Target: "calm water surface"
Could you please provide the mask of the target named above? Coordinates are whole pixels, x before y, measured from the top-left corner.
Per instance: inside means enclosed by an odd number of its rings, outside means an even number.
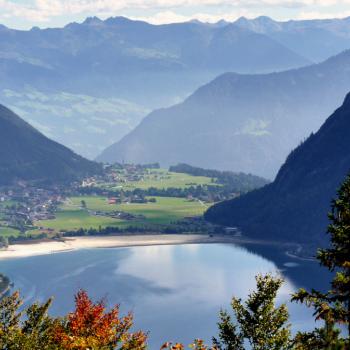
[[[86,289],[93,299],[106,298],[109,305],[121,303],[123,312],[131,310],[135,313],[136,328],[150,331],[150,349],[158,349],[165,340],[189,343],[196,337],[208,340],[217,333],[216,322],[220,307],[228,308],[232,295],[245,298],[248,292],[254,289],[255,283],[254,276],[259,273],[282,271],[286,282],[279,295],[278,302],[284,302],[288,300],[291,293],[300,287],[321,287],[325,285],[326,277],[316,263],[295,260],[278,251],[274,248],[264,248],[251,246],[247,249],[232,245],[211,244],[205,245],[161,246],[126,248],[84,250],[34,257],[0,261],[0,271],[8,275],[25,298],[27,304],[37,300],[43,301],[52,296],[56,296],[51,310],[52,314],[60,315],[72,311],[74,293],[80,288]],[[311,311],[301,306],[293,304],[289,306],[294,329],[310,329],[315,326]]]

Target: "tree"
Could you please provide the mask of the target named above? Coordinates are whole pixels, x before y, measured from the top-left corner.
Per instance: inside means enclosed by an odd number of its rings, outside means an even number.
[[[276,308],[275,301],[279,289],[284,281],[280,278],[275,278],[269,275],[263,276],[259,274],[256,278],[257,286],[257,291],[250,294],[246,302],[242,304],[242,300],[234,297],[231,304],[237,323],[233,323],[229,314],[225,311],[221,311],[220,315],[219,330],[219,339],[213,338],[214,345],[221,350],[241,350],[245,349],[244,342],[245,339],[249,342],[253,350],[282,350],[290,348],[290,326],[287,322],[289,317],[287,306],[284,304]]]
[[[287,324],[289,317],[287,306],[284,304],[276,308],[275,301],[278,291],[283,283],[283,279],[269,275],[263,276],[259,274],[256,278],[257,286],[257,290],[249,295],[247,301],[242,304],[242,300],[234,297],[231,304],[234,314],[236,322],[234,323],[231,316],[225,311],[220,311],[220,320],[218,324],[219,330],[219,338],[213,338],[213,345],[210,347],[206,346],[202,340],[198,339],[189,347],[195,350],[244,350],[247,348],[245,342],[248,341],[250,345],[249,349],[256,350],[283,350],[292,349],[292,342],[290,336],[290,325]],[[181,343],[165,343],[160,350],[184,350],[185,348]]]
[[[23,312],[19,311],[23,303],[18,291],[0,301],[0,349],[5,350],[108,350],[146,350],[147,335],[140,331],[131,334],[130,330],[133,325],[133,318],[131,313],[124,317],[119,318],[119,305],[107,312],[103,302],[93,303],[85,291],[79,291],[76,296],[76,306],[75,311],[65,317],[51,318],[47,313],[51,303],[51,298],[44,304],[33,304]]]
[[[130,312],[127,316],[119,318],[119,304],[108,312],[103,301],[93,303],[88,296],[86,292],[81,290],[77,294],[75,298],[75,310],[60,322],[53,331],[55,343],[60,344],[63,350],[94,349],[107,349],[138,350],[146,349],[146,345],[147,335],[141,331],[133,333],[129,332],[133,324],[133,316]]]
[[[0,349],[13,350],[44,350],[59,349],[53,341],[51,335],[53,325],[55,321],[48,316],[47,312],[51,303],[51,299],[41,305],[36,303],[32,305],[23,313],[19,311],[22,304],[22,301],[18,292],[14,292],[11,296],[3,298],[0,303]],[[25,321],[21,321],[22,315],[24,315]]]
[[[2,236],[0,236],[0,247],[4,247],[7,248],[9,244],[8,237]]]
[[[345,180],[338,192],[338,198],[332,201],[332,209],[329,215],[330,223],[328,230],[330,237],[330,247],[326,249],[320,249],[317,254],[317,258],[321,265],[329,269],[334,275],[331,285],[331,290],[325,293],[314,290],[308,292],[304,289],[300,289],[298,293],[294,294],[292,300],[303,303],[315,309],[315,314],[316,319],[325,321],[325,328],[319,329],[310,334],[299,334],[300,339],[308,338],[311,345],[310,349],[316,349],[315,344],[319,344],[322,348],[336,349],[350,345],[349,335],[350,333],[350,174]],[[346,325],[348,330],[348,339],[340,339],[340,332],[334,328],[340,324]]]
[[[189,348],[193,350],[218,350],[218,348],[214,346],[212,347],[208,347],[208,346],[204,344],[204,341],[200,339],[196,339],[193,343],[189,345]],[[163,344],[160,350],[183,350],[186,348],[180,343],[176,343],[174,344],[170,342],[166,342],[168,343]]]

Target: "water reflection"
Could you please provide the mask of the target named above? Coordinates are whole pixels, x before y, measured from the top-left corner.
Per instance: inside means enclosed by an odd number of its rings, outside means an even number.
[[[106,249],[84,250],[73,252],[5,261],[1,261],[1,270],[8,275],[25,297],[26,303],[30,303],[36,300],[42,301],[51,296],[56,296],[51,313],[60,314],[70,311],[73,306],[73,294],[80,288],[85,288],[94,299],[106,298],[110,304],[121,303],[124,311],[133,310],[135,314],[136,326],[150,332],[150,341],[151,349],[157,349],[164,340],[177,340],[188,344],[195,336],[210,340],[216,333],[217,314],[220,308],[229,308],[230,298],[234,295],[244,299],[255,286],[254,276],[258,273],[275,272],[281,268],[287,281],[278,296],[278,303],[287,301],[294,290],[301,286],[310,287],[300,282],[305,278],[296,278],[302,271],[310,276],[318,276],[323,280],[321,269],[314,263],[297,261],[287,257],[281,252],[274,250],[275,255],[273,260],[273,248],[249,247],[250,252],[246,248],[230,245],[211,244],[205,245],[164,246],[139,247],[124,249]],[[311,311],[294,304],[290,308],[292,319],[298,329],[309,329],[314,327]]]

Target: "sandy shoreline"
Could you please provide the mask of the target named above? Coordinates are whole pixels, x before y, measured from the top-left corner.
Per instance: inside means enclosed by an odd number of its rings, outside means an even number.
[[[217,243],[234,243],[235,241],[232,237],[222,236],[217,236],[211,237],[207,235],[189,234],[171,234],[167,235],[130,235],[126,236],[86,237],[80,237],[68,238],[63,241],[51,241],[35,243],[17,244],[11,245],[6,249],[0,250],[0,260],[5,259],[17,258],[57,253],[82,249],[101,248],[131,247],[138,246],[163,245],[192,244]]]

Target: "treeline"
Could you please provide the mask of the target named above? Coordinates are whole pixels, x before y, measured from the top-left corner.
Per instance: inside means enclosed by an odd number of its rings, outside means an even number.
[[[12,244],[16,244],[16,243],[29,241],[36,240],[40,240],[48,238],[48,234],[46,233],[39,233],[41,234],[31,235],[32,234],[27,235],[11,236],[1,236],[0,239],[0,248],[3,247],[8,247],[8,245]]]
[[[262,187],[269,183],[269,181],[261,177],[250,174],[241,173],[237,173],[230,171],[223,171],[207,169],[196,167],[183,163],[173,166],[169,168],[169,172],[181,173],[185,173],[194,176],[202,176],[211,178],[215,179],[214,182],[228,187],[232,190],[243,193]]]
[[[194,198],[209,202],[218,202],[227,199],[231,199],[232,197],[241,194],[238,190],[233,190],[227,187],[214,185],[200,185],[196,186],[192,186],[185,188],[177,188],[173,187],[167,188],[161,188],[151,187],[147,189],[119,190],[114,190],[97,187],[82,187],[78,189],[78,195],[96,195],[103,196],[118,197],[122,194],[126,197],[138,196],[140,198],[148,197],[152,196],[157,197]]]
[[[141,198],[148,196],[165,197],[188,198],[190,197],[202,200],[208,202],[217,202],[230,199],[244,193],[247,188],[241,192],[241,188],[222,185],[223,186],[214,185],[203,185],[191,186],[184,188],[177,188],[173,187],[165,188],[161,188],[151,187],[147,189],[119,190],[114,190],[97,187],[82,187],[77,190],[79,195],[97,195],[104,196],[119,197],[122,193],[125,197],[138,196]]]
[[[98,236],[119,235],[142,234],[208,234],[208,235],[221,234],[225,233],[224,227],[211,224],[200,218],[190,218],[164,225],[132,225],[124,227],[110,226],[95,228],[90,228],[86,229],[82,228],[75,230],[69,230],[60,232],[55,234],[54,239],[60,239],[66,237]],[[38,240],[48,239],[49,235],[45,233],[33,235],[29,234],[16,236],[0,237],[0,247],[8,247],[8,245],[23,242]]]
[[[85,229],[81,228],[77,230],[66,231],[59,234],[57,237],[67,237],[90,236],[116,235],[139,234],[144,234],[148,233],[157,234],[186,234],[190,233],[211,234],[217,234],[224,233],[224,229],[220,226],[213,225],[206,222],[202,219],[198,218],[199,219],[186,219],[179,221],[177,221],[167,225],[151,225],[133,226],[131,225],[123,228],[110,226],[104,227]]]
[[[107,165],[105,166],[106,168],[111,167],[119,169],[124,169],[130,167],[132,167],[136,169],[137,170],[157,169],[160,169],[160,164],[156,162],[157,163],[135,164],[128,164],[114,163],[111,165]]]

